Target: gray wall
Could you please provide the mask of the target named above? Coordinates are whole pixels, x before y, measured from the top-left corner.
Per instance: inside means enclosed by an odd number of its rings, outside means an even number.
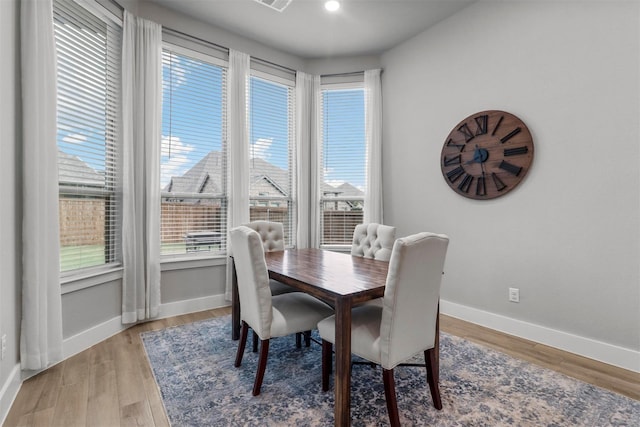
[[[384,109],[384,193],[385,221],[398,226],[399,235],[425,230],[447,233],[451,237],[442,294],[444,300],[638,351],[640,347],[640,260],[639,89],[639,3],[626,1],[556,2],[498,2],[480,1],[382,56]],[[459,121],[475,112],[497,108],[518,115],[531,130],[536,148],[533,166],[519,187],[502,198],[478,202],[455,194],[444,181],[438,163],[445,138]],[[520,304],[507,301],[507,288],[520,287]]]
[[[638,349],[640,211],[638,100],[638,6],[637,2],[538,3],[479,2],[383,56],[384,128],[385,221],[397,225],[399,236],[423,229],[444,232],[452,236],[443,290],[443,299],[629,348]],[[537,149],[532,170],[518,189],[503,198],[486,202],[469,201],[453,193],[442,179],[438,165],[443,140],[456,122],[475,112],[491,108],[507,110],[521,117],[532,131]],[[0,5],[0,44],[3,58],[14,58],[0,63],[0,112],[1,176],[0,197],[5,203],[0,212],[0,330],[8,335],[9,351],[0,365],[0,386],[18,362],[19,337],[21,239],[20,235],[21,177],[18,23],[17,0],[1,0]],[[148,4],[139,8],[139,15],[267,60],[314,73],[346,72],[379,65],[373,57],[308,62]],[[63,294],[64,338],[84,332],[120,313],[120,284],[119,280]],[[162,267],[163,304],[221,294],[224,289],[224,265],[175,270]],[[521,304],[507,303],[506,289],[512,285],[521,288]]]
[[[0,335],[7,334],[7,352],[4,359],[0,361],[0,389],[5,385],[13,369],[19,362],[20,301],[21,261],[21,199],[19,190],[21,182],[19,165],[21,161],[20,140],[20,122],[19,50],[18,2],[14,0],[2,0],[0,4],[0,51],[3,59],[0,63],[0,134],[0,198],[2,205],[0,212]],[[0,405],[0,421],[2,417],[2,405]]]

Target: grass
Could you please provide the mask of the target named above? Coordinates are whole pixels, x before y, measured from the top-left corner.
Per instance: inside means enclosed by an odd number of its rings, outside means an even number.
[[[84,268],[99,266],[105,264],[105,250],[104,245],[80,245],[78,246],[65,246],[61,247],[60,255],[61,271],[64,272]],[[161,245],[161,255],[178,255],[187,253],[185,243],[165,243]],[[209,250],[209,247],[198,247],[197,252]],[[212,247],[211,250],[217,249]]]

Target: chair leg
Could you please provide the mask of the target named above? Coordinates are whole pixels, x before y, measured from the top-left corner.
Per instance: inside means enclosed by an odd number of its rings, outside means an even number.
[[[260,351],[258,363],[258,369],[257,371],[253,389],[253,396],[259,395],[266,367],[268,355],[269,345],[269,339],[264,339],[266,340],[261,340]]]
[[[296,348],[301,348],[301,345],[302,333],[297,333],[295,334],[296,340]]]
[[[426,371],[427,371],[427,379],[432,397],[433,402],[435,409],[442,410],[442,405],[439,387],[439,361],[436,354],[435,348],[424,351]]]
[[[248,325],[246,322],[242,321],[239,341],[237,351],[236,357],[234,365],[236,367],[240,367],[246,344],[248,332]]]
[[[384,385],[385,395],[387,406],[390,422],[391,427],[400,427],[399,415],[397,407],[396,392],[395,390],[394,373],[393,369],[388,370],[383,368],[383,381]]]
[[[332,372],[332,343],[328,341],[322,340],[322,391],[328,391],[329,387],[329,378]]]
[[[306,331],[303,333],[305,341],[305,345],[306,347],[310,347],[311,339],[311,331]]]
[[[258,344],[259,338],[256,332],[254,331],[253,330],[253,335],[252,350],[255,354],[258,350]]]

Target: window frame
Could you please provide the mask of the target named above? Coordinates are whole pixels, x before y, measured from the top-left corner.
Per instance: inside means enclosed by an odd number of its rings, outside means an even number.
[[[325,92],[335,90],[362,90],[364,96],[364,75],[360,73],[356,73],[351,75],[323,76],[320,88],[319,113],[320,120],[318,124],[318,142],[319,146],[318,155],[318,185],[320,186],[318,190],[318,240],[320,249],[348,252],[352,245],[352,233],[349,237],[348,242],[343,243],[325,242],[324,234],[325,226],[325,203],[346,203],[354,201],[361,203],[362,208],[360,212],[364,213],[364,207],[365,199],[364,194],[360,197],[325,197],[324,190],[325,179],[324,162],[324,132],[325,126],[324,103]],[[364,113],[362,126],[364,131],[365,126],[366,106],[366,98],[363,104]],[[365,146],[364,159],[366,176],[366,148]],[[358,223],[362,223],[362,219]]]
[[[275,84],[288,87],[288,103],[289,107],[287,121],[289,123],[288,130],[288,163],[289,193],[288,197],[264,196],[249,196],[249,203],[250,217],[252,206],[261,207],[268,206],[273,202],[283,201],[287,204],[288,220],[288,226],[284,223],[285,243],[285,247],[290,248],[296,246],[297,220],[297,198],[294,192],[297,187],[296,182],[296,111],[295,74],[289,78],[285,77],[286,73],[271,73],[268,71],[275,71],[268,65],[252,61],[251,66],[248,85],[248,91],[251,91],[251,78],[257,78]],[[250,94],[248,94],[249,98],[247,104],[247,121],[249,128],[249,136],[251,139],[251,104]]]
[[[199,267],[210,264],[210,260],[218,258],[227,258],[227,214],[229,199],[227,180],[228,179],[227,148],[228,144],[227,137],[227,104],[228,88],[227,84],[228,72],[228,53],[205,44],[184,37],[176,36],[164,29],[162,46],[163,56],[166,51],[215,66],[223,69],[223,83],[221,97],[222,101],[221,148],[221,155],[224,160],[224,169],[222,173],[222,183],[223,193],[216,194],[210,193],[190,193],[168,192],[160,189],[160,199],[161,207],[164,200],[173,198],[186,199],[196,199],[219,200],[224,215],[221,221],[221,231],[224,235],[223,242],[218,249],[203,251],[198,250],[192,251],[187,250],[183,253],[171,253],[163,254],[160,250],[160,261],[163,270],[175,270],[194,267]],[[162,206],[160,211],[160,223],[162,224]]]
[[[121,277],[122,263],[121,236],[122,229],[121,206],[121,182],[120,169],[121,147],[118,135],[122,76],[120,65],[121,59],[121,43],[123,19],[101,5],[91,2],[78,3],[73,1],[69,2],[71,7],[81,9],[76,14],[74,10],[69,10],[68,5],[54,1],[53,8],[53,17],[55,48],[57,53],[59,48],[58,41],[67,38],[63,32],[59,37],[55,29],[60,20],[59,13],[72,15],[75,20],[82,22],[86,20],[85,15],[100,21],[106,25],[105,42],[105,54],[114,53],[116,58],[115,74],[107,67],[104,72],[105,79],[104,132],[104,148],[105,177],[103,185],[97,186],[79,183],[75,184],[58,180],[58,194],[59,206],[62,199],[75,199],[104,200],[104,237],[109,241],[104,244],[104,263],[63,270],[63,261],[61,255],[59,271],[61,284],[67,286],[63,288],[63,293],[103,283],[107,280]],[[65,126],[60,113],[60,101],[56,106],[56,131],[58,140],[60,128]],[[93,52],[90,45],[78,45],[85,49],[82,54],[89,57]],[[119,34],[114,38],[114,34],[108,29],[113,26],[118,27]],[[107,64],[114,60],[113,56],[106,56],[105,60]],[[57,77],[58,93],[60,93],[60,72]],[[62,253],[62,235],[60,235],[59,247]],[[58,145],[58,150],[68,155],[74,155],[61,150]],[[110,77],[116,76],[115,84]],[[78,123],[79,128],[87,124]],[[91,22],[85,22],[90,28]],[[60,60],[57,55],[57,67]]]

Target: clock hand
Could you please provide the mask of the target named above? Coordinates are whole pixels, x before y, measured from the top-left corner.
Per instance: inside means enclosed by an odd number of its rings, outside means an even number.
[[[465,163],[466,164],[478,163],[482,163],[482,156],[479,148],[477,144],[476,143],[476,147],[474,151],[473,158]]]

